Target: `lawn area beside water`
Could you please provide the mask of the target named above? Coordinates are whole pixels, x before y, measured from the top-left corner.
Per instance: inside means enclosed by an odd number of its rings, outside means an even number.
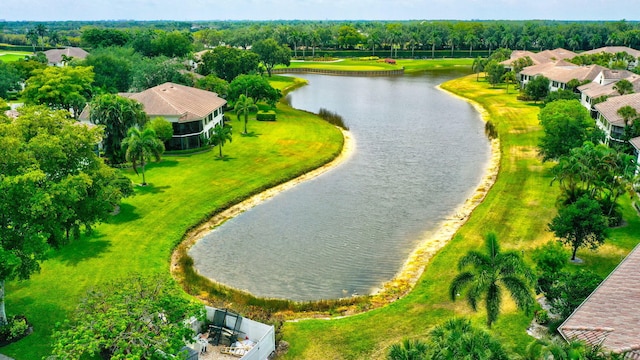
[[[501,141],[501,168],[496,182],[484,200],[450,242],[432,259],[415,288],[410,294],[385,307],[351,317],[329,320],[304,320],[286,323],[283,331],[285,340],[289,342],[290,348],[284,359],[385,359],[387,347],[406,338],[424,340],[433,327],[452,317],[469,317],[475,325],[485,328],[486,316],[482,305],[477,313],[472,312],[463,299],[454,303],[449,300],[448,287],[457,272],[457,260],[470,250],[482,250],[484,234],[491,231],[495,232],[504,250],[520,250],[530,264],[532,250],[553,238],[546,226],[556,214],[555,202],[559,191],[557,185],[551,185],[552,178],[548,171],[553,164],[542,164],[537,155],[536,147],[542,132],[537,118],[539,105],[517,101],[515,92],[506,93],[504,88],[490,88],[485,81],[477,82],[474,74],[442,84],[444,89],[477,102],[487,111],[487,118],[496,125]],[[581,265],[569,265],[574,269],[580,267],[596,271],[602,275],[607,275],[639,241],[640,219],[627,198],[623,202],[626,227],[613,229],[606,244],[596,251],[580,250],[577,255],[586,261]],[[511,351],[522,353],[531,339],[525,332],[533,316],[515,312],[515,306],[506,295],[503,312],[490,331]]]
[[[9,314],[25,314],[34,327],[34,333],[19,342],[0,349],[0,352],[20,360],[40,359],[50,353],[50,336],[55,324],[64,320],[86,290],[100,283],[135,273],[148,275],[157,274],[169,277],[170,254],[188,229],[202,221],[208,219],[209,215],[260,191],[318,167],[334,158],[342,150],[343,138],[339,130],[313,115],[278,104],[276,122],[258,122],[252,119],[247,126],[251,136],[241,136],[242,123],[230,114],[234,128],[233,142],[225,144],[223,150],[224,160],[217,159],[218,149],[203,153],[184,156],[165,156],[161,162],[148,164],[146,174],[149,187],[136,187],[134,197],[123,200],[120,213],[107,223],[95,227],[93,235],[84,237],[50,254],[50,259],[42,263],[42,271],[27,281],[7,283],[7,310]],[[142,180],[129,169],[124,171],[137,184]],[[238,245],[251,249],[251,245],[238,238]]]
[[[373,71],[398,70],[404,68],[406,73],[428,70],[435,70],[445,68],[470,67],[473,62],[473,59],[446,59],[424,60],[397,59],[395,65],[386,63],[378,60],[363,60],[357,59],[340,59],[336,61],[293,61],[288,68],[304,68],[343,71]],[[287,67],[280,65],[275,69],[282,69]]]
[[[27,56],[33,55],[32,53],[28,52],[12,51],[8,51],[0,50],[0,61],[7,62],[11,62],[16,61],[20,59],[24,59]]]

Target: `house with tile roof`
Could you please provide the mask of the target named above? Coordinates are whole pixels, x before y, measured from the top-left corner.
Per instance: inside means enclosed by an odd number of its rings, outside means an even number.
[[[54,66],[64,66],[66,61],[70,58],[85,59],[88,54],[85,50],[77,47],[69,47],[62,49],[53,49],[45,51],[44,53],[47,58],[48,64]]]
[[[625,95],[612,97],[603,102],[596,104],[594,109],[598,112],[596,123],[599,128],[604,131],[606,138],[605,143],[615,142],[623,142],[625,124],[625,120],[618,114],[618,110],[625,106],[630,106],[640,113],[640,93],[636,93]]]
[[[607,69],[601,66],[597,65],[581,66],[561,60],[559,61],[530,66],[523,69],[520,73],[520,83],[523,88],[529,81],[536,77],[543,76],[550,80],[549,91],[554,91],[567,88],[567,83],[574,79],[583,82],[587,81],[592,82],[602,72]]]
[[[566,341],[577,340],[584,341],[592,345],[601,345],[606,349],[615,353],[625,354],[627,359],[640,359],[640,245],[638,245],[596,289],[564,322],[558,329]]]
[[[574,52],[561,48],[550,50],[546,50],[536,53],[529,51],[516,50],[511,53],[510,59],[504,61],[499,64],[503,65],[510,71],[513,62],[521,58],[529,57],[532,61],[533,65],[538,65],[555,62],[563,60],[568,60],[573,58],[578,55]]]
[[[594,118],[596,114],[594,105],[600,98],[605,97],[619,96],[618,90],[614,89],[616,83],[622,79],[626,79],[632,84],[634,93],[640,92],[640,75],[635,74],[625,70],[607,70],[603,72],[602,76],[597,77],[594,81],[584,85],[582,85],[577,88],[581,95],[581,104],[591,111]]]
[[[615,54],[622,53],[626,53],[632,56],[636,60],[629,63],[629,67],[634,67],[638,65],[638,59],[640,56],[640,51],[629,47],[623,46],[606,46],[608,47],[603,47],[583,52],[581,55],[585,54],[587,55],[605,53]]]
[[[223,123],[224,107],[227,103],[225,99],[220,98],[216,93],[183,85],[168,82],[137,93],[120,93],[121,96],[136,100],[143,105],[144,110],[150,119],[161,117],[172,123],[174,133],[172,138],[165,145],[168,150],[183,150],[199,148],[204,145],[204,140],[210,138],[214,130],[215,125]],[[80,121],[88,122],[90,109],[87,106],[79,117]]]
[[[150,119],[162,117],[172,123],[174,131],[173,138],[166,144],[168,150],[182,150],[203,147],[202,137],[209,139],[216,124],[223,124],[223,109],[226,101],[213,92],[168,82],[137,93],[131,93],[124,95],[141,103]]]

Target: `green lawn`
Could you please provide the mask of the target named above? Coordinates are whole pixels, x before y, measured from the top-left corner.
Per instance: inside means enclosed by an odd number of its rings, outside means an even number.
[[[17,359],[40,359],[49,353],[49,337],[55,323],[63,321],[87,289],[99,283],[133,273],[169,275],[169,261],[172,250],[190,227],[209,217],[211,213],[261,190],[296,176],[331,160],[340,152],[343,140],[341,132],[332,126],[314,116],[279,105],[277,122],[265,122],[249,121],[248,128],[251,136],[240,136],[241,123],[232,116],[234,128],[233,142],[225,145],[222,152],[227,156],[224,160],[217,159],[218,150],[187,156],[165,156],[161,162],[148,165],[146,177],[151,186],[136,188],[136,195],[123,201],[121,212],[108,223],[96,227],[93,235],[76,241],[58,251],[52,252],[49,260],[43,263],[41,272],[28,281],[8,283],[7,310],[9,314],[26,314],[34,327],[34,333],[21,341],[4,348],[0,351]],[[125,171],[138,184],[142,179],[129,171]]]
[[[169,258],[172,250],[187,230],[214,212],[251,194],[327,162],[339,152],[343,138],[338,130],[310,115],[279,105],[278,122],[249,122],[249,130],[254,136],[243,137],[238,133],[242,125],[232,116],[235,129],[234,139],[224,147],[225,160],[216,159],[217,150],[195,155],[166,157],[161,163],[148,165],[147,179],[151,186],[136,189],[136,196],[124,201],[120,213],[108,223],[98,226],[93,234],[52,253],[41,272],[28,281],[8,283],[7,310],[9,314],[24,313],[33,323],[35,332],[23,340],[0,350],[17,359],[39,359],[49,353],[49,337],[55,323],[63,320],[87,288],[104,281],[134,272],[169,276]],[[471,76],[446,83],[444,87],[458,94],[475,100],[486,108],[501,137],[501,170],[498,180],[486,198],[450,243],[433,258],[416,287],[409,295],[383,308],[346,318],[333,320],[310,320],[286,323],[283,337],[291,346],[286,359],[383,359],[388,346],[406,337],[421,338],[435,325],[452,316],[468,316],[478,325],[484,324],[484,314],[471,312],[463,302],[451,303],[447,297],[448,285],[456,273],[454,269],[459,257],[471,249],[481,249],[484,233],[495,230],[504,248],[522,250],[528,259],[532,249],[552,238],[545,226],[555,214],[556,186],[550,186],[549,165],[543,165],[537,157],[535,147],[541,132],[537,120],[538,106],[516,101],[515,94],[506,94],[503,88],[493,89]],[[624,204],[627,226],[613,231],[607,244],[597,252],[579,251],[578,256],[586,260],[582,266],[607,274],[638,241],[640,222],[627,200]],[[512,304],[508,304],[492,330],[508,347],[522,350],[529,340],[525,333],[530,317],[515,312]],[[461,65],[468,66],[471,60],[440,60],[431,62],[398,62],[415,70]],[[280,90],[297,86],[294,80],[278,77],[274,79]],[[137,182],[141,180],[130,171],[126,172]]]
[[[485,312],[473,313],[463,301],[451,302],[448,298],[448,286],[457,273],[456,264],[461,255],[472,249],[482,250],[483,236],[490,231],[496,232],[504,250],[516,249],[522,251],[529,262],[531,250],[553,238],[545,226],[556,215],[555,202],[558,191],[557,186],[550,186],[549,164],[542,164],[536,155],[536,145],[541,132],[537,118],[539,106],[517,101],[514,93],[506,94],[504,88],[491,88],[484,82],[476,82],[475,74],[443,84],[445,89],[478,102],[486,109],[492,122],[497,125],[501,140],[501,167],[498,179],[484,201],[446,247],[433,258],[413,291],[405,297],[385,307],[355,316],[332,320],[307,320],[285,323],[284,338],[290,345],[290,350],[284,359],[384,359],[388,346],[405,338],[424,338],[431,328],[449,318],[459,316],[470,317],[476,325],[484,326]],[[634,210],[625,202],[625,217],[629,225],[613,231],[607,244],[596,252],[581,250],[577,254],[586,261],[581,267],[595,270],[604,275],[611,271],[615,266],[640,240],[640,221]],[[521,353],[530,340],[525,331],[532,317],[515,312],[515,306],[508,301],[491,332],[509,348]]]
[[[29,52],[10,51],[6,51],[0,50],[0,61],[7,62],[11,62],[16,61],[20,59],[24,59],[26,57],[24,56],[29,56],[33,54]]]
[[[341,60],[328,62],[318,61],[291,62],[289,68],[308,68],[330,70],[355,71],[396,70],[404,67],[405,72],[411,72],[436,69],[458,67],[470,67],[473,61],[472,59],[447,59],[425,60],[397,60],[396,66],[375,60],[342,59]],[[284,68],[284,66],[279,66],[275,68]]]

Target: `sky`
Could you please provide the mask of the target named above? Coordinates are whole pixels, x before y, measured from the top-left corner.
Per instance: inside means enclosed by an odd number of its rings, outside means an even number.
[[[0,20],[14,21],[111,20],[177,20],[186,21],[209,20],[441,20],[516,20],[539,19],[562,20],[640,20],[640,0],[3,0],[0,5]]]

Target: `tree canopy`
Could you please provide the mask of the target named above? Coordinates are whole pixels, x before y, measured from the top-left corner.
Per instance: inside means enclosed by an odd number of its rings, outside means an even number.
[[[105,220],[122,197],[124,189],[120,188],[116,171],[103,163],[94,150],[102,135],[101,129],[82,125],[70,119],[68,112],[59,110],[55,111],[42,106],[20,108],[18,118],[13,121],[0,118],[0,289],[5,280],[28,279],[32,273],[39,271],[39,262],[44,259],[50,247],[58,247],[67,243],[71,235],[77,234],[83,225],[88,231],[95,223]],[[6,320],[3,313],[0,322]]]
[[[571,149],[582,146],[585,141],[592,140],[596,137],[599,132],[595,125],[595,121],[591,118],[587,109],[577,100],[559,100],[547,104],[540,112],[538,117],[545,133],[541,138],[538,146],[540,154],[544,161],[552,160],[556,160],[562,156],[568,155]]]
[[[93,67],[72,67],[68,66],[62,67],[50,66],[43,69],[39,69],[33,70],[32,75],[27,81],[23,94],[29,104],[41,104],[46,105],[53,109],[65,109],[69,111],[77,118],[88,100],[90,99],[92,92],[92,84],[94,80]]]
[[[271,107],[275,107],[276,102],[282,97],[281,92],[277,89],[273,88],[267,79],[260,75],[240,75],[231,82],[229,86],[229,99],[234,101],[242,95],[253,98],[256,102],[263,101],[267,102]]]
[[[290,49],[280,45],[273,39],[266,39],[255,43],[252,47],[252,51],[258,54],[268,73],[268,76],[271,77],[273,67],[280,64],[287,66],[290,66],[291,53]]]
[[[121,145],[122,141],[127,135],[128,129],[135,126],[144,126],[147,120],[146,114],[143,109],[142,104],[134,100],[117,95],[111,94],[106,94],[95,97],[89,106],[90,112],[89,118],[92,123],[104,126],[105,133],[103,143],[105,156],[111,163],[118,164],[125,162],[125,150],[123,150]]]
[[[220,46],[204,53],[201,57],[198,67],[198,72],[202,75],[214,74],[218,77],[230,82],[238,76],[242,74],[248,74],[258,72],[260,58],[258,54],[254,52],[232,48]]]
[[[535,101],[538,101],[544,98],[548,95],[550,82],[549,79],[543,76],[536,76],[527,83],[525,87],[525,92],[529,97]]]
[[[109,359],[152,359],[161,358],[158,353],[178,355],[186,341],[191,341],[195,333],[185,323],[191,316],[201,320],[204,316],[204,306],[191,302],[181,295],[176,285],[158,277],[144,277],[140,275],[134,275],[129,277],[104,284],[88,291],[73,314],[71,318],[56,329],[53,336],[53,355],[61,358],[73,360],[91,356],[101,355]]]

